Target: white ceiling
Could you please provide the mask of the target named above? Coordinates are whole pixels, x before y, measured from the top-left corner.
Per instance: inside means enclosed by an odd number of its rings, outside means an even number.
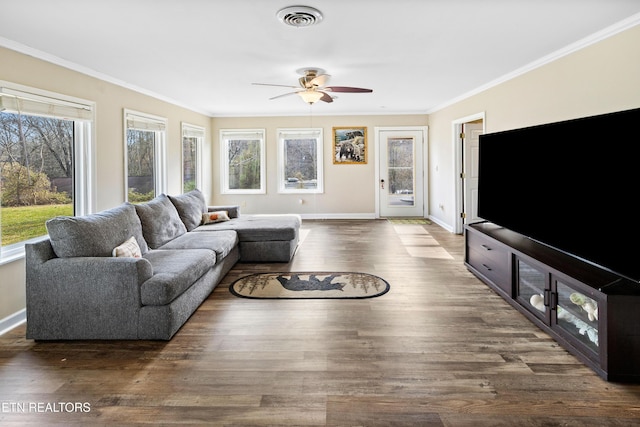
[[[318,115],[388,114],[425,113],[569,48],[583,43],[602,31],[640,22],[640,0],[151,0],[0,0],[0,44],[124,85],[212,116],[307,115],[311,109]],[[288,88],[253,86],[252,82],[297,85],[296,69],[319,66],[333,76],[329,84],[373,88],[372,94],[340,94],[333,104],[320,102],[309,107],[296,95],[273,100],[267,99],[288,92]],[[277,10],[299,4],[315,7],[324,14],[323,22],[313,27],[295,28],[282,24],[276,17]]]

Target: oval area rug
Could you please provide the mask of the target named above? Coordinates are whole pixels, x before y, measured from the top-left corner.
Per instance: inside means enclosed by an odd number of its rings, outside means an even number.
[[[361,298],[370,298],[379,296],[388,292],[390,287],[389,283],[379,277],[365,273],[343,272],[288,272],[284,273],[258,273],[243,277],[232,283],[229,288],[231,293],[240,297],[262,299],[312,299],[333,298],[338,299]]]

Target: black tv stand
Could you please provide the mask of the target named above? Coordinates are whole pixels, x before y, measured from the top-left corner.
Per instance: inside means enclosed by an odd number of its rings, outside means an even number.
[[[636,283],[577,258],[527,238],[519,234],[489,222],[483,222],[465,226],[465,263],[466,267],[530,320],[607,381],[640,382],[640,285]]]

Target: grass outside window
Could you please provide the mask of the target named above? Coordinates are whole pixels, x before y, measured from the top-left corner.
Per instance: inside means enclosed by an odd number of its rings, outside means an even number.
[[[63,204],[39,205],[15,207],[4,207],[0,208],[0,215],[2,235],[2,246],[6,246],[48,234],[44,223],[49,219],[60,215],[73,216],[73,204]]]

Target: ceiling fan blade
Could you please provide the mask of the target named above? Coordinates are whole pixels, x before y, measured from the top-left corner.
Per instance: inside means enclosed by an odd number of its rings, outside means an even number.
[[[325,90],[333,92],[355,93],[370,93],[374,91],[372,89],[360,88],[353,87],[339,86],[330,86],[323,89]]]
[[[345,86],[326,86],[332,76],[325,73],[324,70],[314,68],[312,69],[300,69],[296,71],[303,76],[298,79],[299,86],[261,83],[251,83],[254,85],[264,86],[281,87],[296,89],[295,91],[268,98],[272,100],[297,94],[307,103],[312,104],[318,101],[322,101],[328,103],[334,103],[335,96],[331,96],[331,92],[344,93],[372,93],[372,89]]]
[[[333,102],[333,98],[327,93],[320,91],[319,92],[323,93],[322,99],[321,97],[320,100],[328,103],[332,103]]]
[[[310,81],[310,84],[317,87],[321,87],[325,86],[328,82],[331,76],[327,74],[322,74],[317,76]]]
[[[252,83],[252,85],[268,86],[277,87],[281,87],[292,88],[297,89],[299,87],[295,86],[288,85],[272,84],[256,83]]]
[[[272,100],[288,96],[296,94],[297,94],[301,91],[294,91],[296,92],[291,92],[280,95],[273,97],[269,98],[269,100]]]

